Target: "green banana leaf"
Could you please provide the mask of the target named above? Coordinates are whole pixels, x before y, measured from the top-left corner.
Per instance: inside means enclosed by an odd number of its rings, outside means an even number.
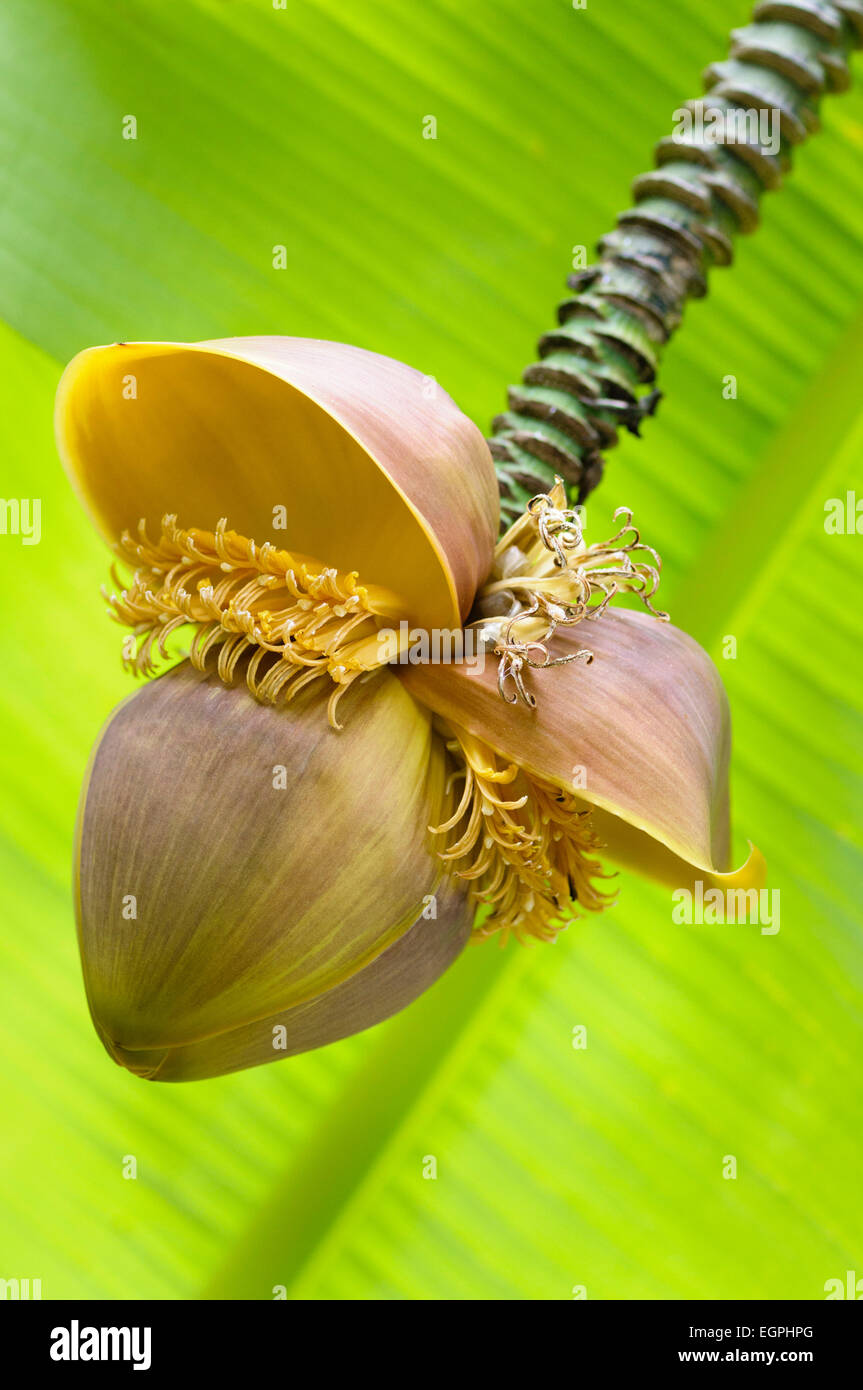
[[[606,535],[612,508],[626,502],[665,559],[664,604],[717,658],[735,711],[733,793],[739,863],[749,836],[764,850],[781,903],[781,928],[676,925],[669,892],[624,874],[617,908],[569,928],[553,946],[473,947],[419,1003],[381,1027],[314,1054],[194,1086],[149,1086],[110,1064],[88,1020],[75,943],[69,869],[78,789],[99,726],[130,687],[98,592],[108,561],[61,473],[52,442],[52,398],[64,361],[89,343],[267,333],[333,337],[393,355],[436,377],[485,428],[550,322],[573,252],[610,228],[678,104],[699,93],[701,68],[726,54],[727,28],[747,20],[746,0],[592,0],[582,9],[562,0],[290,0],[283,10],[268,0],[6,0],[0,19],[0,441],[4,496],[42,499],[41,544],[0,535],[0,766],[0,1092],[1,1278],[41,1278],[43,1298],[446,1299],[823,1298],[825,1281],[863,1268],[861,1201],[861,762],[863,541],[825,530],[825,503],[863,485],[863,85],[824,104],[824,131],[797,154],[793,178],[764,202],[762,227],[688,314],[662,366],[663,403],[640,441],[626,435],[589,510],[589,535]]]

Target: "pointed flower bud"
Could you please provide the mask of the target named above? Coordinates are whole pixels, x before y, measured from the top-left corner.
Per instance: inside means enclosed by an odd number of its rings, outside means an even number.
[[[432,734],[431,718],[386,671],[365,682],[352,695],[352,716],[339,736],[329,728],[314,692],[304,692],[287,708],[272,709],[183,663],[126,701],[112,716],[94,752],[80,812],[78,885],[79,935],[89,1004],[97,1030],[111,1056],[140,1076],[162,1080],[196,1079],[263,1063],[337,1039],[388,1017],[427,988],[466,945],[473,915],[464,892],[443,876],[443,863],[430,847],[427,827],[444,813],[444,751]]]

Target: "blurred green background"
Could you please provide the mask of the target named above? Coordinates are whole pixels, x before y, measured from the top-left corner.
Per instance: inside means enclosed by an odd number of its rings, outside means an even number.
[[[69,886],[76,800],[89,750],[106,715],[131,688],[98,593],[108,558],[74,502],[53,451],[52,398],[63,363],[89,343],[277,332],[348,340],[398,357],[436,377],[485,428],[552,318],[575,243],[591,246],[629,200],[628,185],[709,61],[726,56],[726,29],[747,19],[746,0],[591,0],[579,11],[566,0],[288,0],[284,11],[263,0],[7,0],[0,15],[0,426],[3,496],[42,498],[42,544],[0,536],[0,702],[2,943],[0,947],[0,1277],[42,1278],[43,1297],[271,1298],[274,1285],[308,1299],[568,1299],[582,1285],[590,1298],[823,1297],[825,1280],[863,1269],[861,1201],[861,538],[824,533],[824,501],[863,486],[863,86],[824,105],[824,132],[798,153],[793,180],[764,201],[764,224],[688,314],[661,372],[666,398],[641,443],[626,436],[590,509],[590,533],[602,536],[612,507],[627,502],[666,561],[665,606],[717,656],[734,708],[737,848],[755,838],[781,891],[781,929],[674,926],[669,893],[627,877],[617,909],[568,930],[554,946],[471,949],[436,988],[397,1020],[319,1053],[195,1086],[148,1086],[112,1065],[92,1031],[81,986]],[[738,377],[738,400],[721,395],[727,373]],[[122,1178],[124,1156],[137,1157],[137,1181]],[[271,268],[276,244],[287,247],[287,270]],[[422,139],[424,116],[437,117],[437,140]],[[139,138],[122,139],[123,116],[133,114]],[[725,1155],[737,1157],[737,1180],[723,1179]],[[587,1027],[587,1049],[572,1048],[575,1026]],[[437,1180],[422,1177],[426,1155],[437,1157]],[[725,636],[737,637],[736,659],[722,659]]]

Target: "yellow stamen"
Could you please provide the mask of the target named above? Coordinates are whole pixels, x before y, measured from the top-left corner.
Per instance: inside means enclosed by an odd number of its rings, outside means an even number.
[[[524,684],[525,668],[541,669],[577,660],[592,661],[593,653],[586,647],[555,658],[548,646],[557,628],[600,618],[617,593],[633,593],[653,616],[667,622],[668,614],[654,608],[652,601],[660,581],[661,561],[656,551],[642,542],[629,508],[619,507],[613,515],[624,519],[619,531],[607,541],[586,546],[578,513],[567,507],[564,485],[559,478],[549,493],[532,498],[525,512],[503,536],[496,547],[491,577],[479,593],[476,611],[483,615],[474,625],[496,637],[495,653],[500,656],[498,685],[502,698],[514,704],[519,698],[533,707],[537,700]],[[508,694],[510,680],[515,690]]]
[[[520,940],[530,937],[553,941],[559,932],[584,912],[598,912],[612,904],[616,895],[595,886],[593,878],[609,878],[594,855],[602,846],[591,827],[589,812],[573,795],[511,763],[503,763],[489,746],[460,727],[441,721],[440,728],[455,766],[448,790],[455,805],[451,817],[431,830],[434,835],[445,837],[445,848],[439,852],[451,873],[470,883],[470,893],[477,905],[488,905],[492,909],[475,933],[480,938],[499,931],[505,941],[511,931]],[[461,784],[457,802],[455,789]]]
[[[192,664],[204,670],[208,657],[217,652],[216,671],[229,684],[242,662],[250,691],[265,703],[291,697],[311,681],[328,676],[335,686],[327,708],[331,725],[339,729],[334,713],[339,698],[354,680],[392,658],[392,646],[377,638],[381,628],[404,616],[404,603],[386,588],[359,585],[357,573],[345,574],[267,543],[260,545],[228,529],[224,518],[213,532],[178,527],[175,515],[163,517],[161,537],[154,543],[149,540],[142,520],[135,539],[125,531],[117,548],[121,560],[133,568],[132,580],[125,585],[114,568],[111,575],[119,593],[103,592],[117,621],[131,628],[138,641],[134,655],[124,657],[124,665],[138,674],[153,674],[157,656],[167,657],[166,642],[173,632],[190,625],[196,628],[189,653]]]

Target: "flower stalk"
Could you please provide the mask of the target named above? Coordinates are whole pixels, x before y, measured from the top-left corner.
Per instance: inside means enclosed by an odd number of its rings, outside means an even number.
[[[729,60],[712,64],[704,72],[705,97],[684,103],[679,129],[656,144],[654,170],[637,176],[632,186],[634,205],[619,215],[615,229],[600,240],[598,262],[569,274],[568,285],[574,293],[558,307],[558,325],[539,340],[540,360],[526,368],[520,385],[508,388],[508,411],[495,417],[489,442],[500,486],[502,530],[518,519],[532,495],[549,491],[557,474],[581,503],[603,478],[603,453],[616,444],[620,426],[638,435],[642,421],[654,413],[661,394],[653,387],[661,353],[681,320],[687,299],[706,295],[709,270],[732,263],[734,238],[757,228],[761,193],[778,188],[791,168],[793,149],[820,128],[818,109],[822,96],[848,89],[850,50],[863,46],[863,0],[760,0],[750,24],[732,32]],[[775,141],[765,144],[763,115],[778,126]]]

